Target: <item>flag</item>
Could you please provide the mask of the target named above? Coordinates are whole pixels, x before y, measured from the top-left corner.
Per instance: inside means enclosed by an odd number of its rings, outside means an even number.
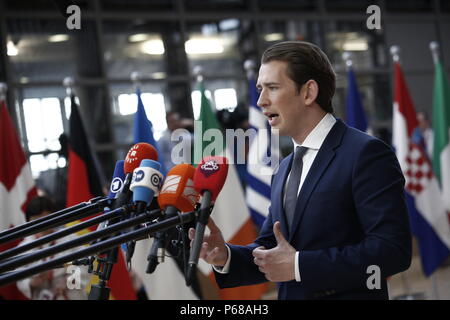
[[[421,143],[422,139],[415,110],[399,63],[395,62],[395,94],[393,116],[393,142],[400,165],[406,180],[406,197],[412,232],[417,239],[421,257],[422,268],[425,275],[430,276],[450,254],[450,230],[445,209],[440,194],[438,182],[433,172],[432,166]]]
[[[348,72],[348,88],[346,102],[346,124],[361,131],[366,132],[368,128],[368,125],[365,113],[360,94],[358,88],[353,70],[350,66]]]
[[[433,100],[433,114],[432,122],[434,135],[433,158],[433,168],[436,176],[440,182],[443,199],[446,210],[450,213],[450,87],[441,61],[437,61],[435,68],[435,74]]]
[[[134,143],[145,142],[150,144],[157,150],[158,154],[158,161],[161,165],[161,172],[165,177],[167,171],[164,165],[164,154],[161,153],[157,143],[153,135],[153,126],[151,122],[148,118],[141,98],[141,93],[139,87],[136,91],[137,101],[137,110],[134,117]]]
[[[269,162],[268,160],[278,163],[280,158],[278,146],[278,143],[271,144],[279,140],[272,139],[271,128],[261,109],[257,106],[258,94],[255,81],[253,78],[249,80],[249,93],[250,98],[249,119],[250,127],[257,132],[256,136],[250,141],[249,152],[249,157],[247,165],[247,169],[248,173],[247,177],[246,198],[246,202],[252,218],[256,226],[261,227],[264,221],[267,216],[270,205],[271,183],[271,178],[274,172],[273,163]]]
[[[152,300],[193,300],[201,298],[201,292],[196,282],[190,287],[185,286],[184,270],[184,266],[182,257],[175,257],[177,254],[172,244],[167,247],[167,253],[175,258],[166,258],[163,264],[159,264],[156,269],[152,274],[147,274],[146,271],[148,263],[147,258],[154,239],[139,240],[136,244],[135,253],[132,259],[132,269],[141,279],[145,288],[148,298]],[[164,166],[164,154],[161,153],[158,145],[153,136],[153,126],[146,113],[141,97],[141,93],[138,87],[136,91],[137,99],[137,110],[134,117],[134,143],[145,142],[150,144],[158,151],[158,161],[161,165],[161,172],[165,176],[167,172]],[[176,236],[176,232],[170,232],[170,234]]]
[[[103,194],[99,176],[95,163],[93,154],[89,146],[89,142],[79,113],[78,106],[75,101],[75,96],[71,94],[71,114],[69,122],[69,128],[70,132],[69,141],[67,191],[66,205],[69,207],[88,200],[98,196],[102,196]],[[118,300],[136,300],[136,294],[133,288],[131,277],[126,269],[125,262],[122,252],[119,250],[117,262],[114,266],[108,285],[111,290],[111,298]],[[91,284],[98,282],[98,277],[93,275]]]
[[[31,199],[35,197],[37,193],[29,164],[21,145],[14,126],[6,107],[4,101],[0,101],[0,231],[23,224],[26,220],[25,215],[26,206]],[[6,286],[0,287],[0,298],[7,299],[27,299],[17,288],[15,284],[11,284]],[[0,252],[16,246],[22,239],[17,240],[0,246]]]
[[[230,163],[227,177],[224,185],[215,203],[211,216],[214,220],[221,230],[224,237],[227,242],[238,245],[245,245],[253,242],[256,238],[257,234],[248,209],[245,202],[244,192],[239,180],[236,168]],[[199,163],[203,155],[223,155],[230,159],[232,159],[222,143],[222,150],[215,149],[215,154],[209,154],[205,149],[209,150],[211,144],[205,136],[208,130],[213,129],[220,130],[220,126],[208,100],[205,95],[205,90],[202,82],[198,82],[199,90],[201,94],[201,109],[199,119],[195,125],[194,136],[195,145],[194,150],[195,164]],[[267,284],[261,284],[252,286],[245,286],[237,288],[225,289],[219,290],[220,299],[246,300],[244,299],[260,299],[263,293],[267,291]],[[205,274],[209,274],[212,279],[211,267],[201,260],[199,263],[199,269]],[[200,124],[201,130],[196,129]],[[219,146],[219,144],[213,144]]]

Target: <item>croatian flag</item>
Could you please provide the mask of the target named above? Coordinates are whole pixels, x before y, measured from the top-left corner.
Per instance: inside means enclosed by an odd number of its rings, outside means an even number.
[[[444,261],[450,255],[450,228],[445,208],[440,193],[438,182],[433,172],[431,163],[422,144],[423,139],[421,136],[415,110],[399,63],[395,62],[395,94],[393,116],[393,142],[399,162],[406,180],[406,196],[412,232],[418,241],[423,271],[426,276],[430,276]]]

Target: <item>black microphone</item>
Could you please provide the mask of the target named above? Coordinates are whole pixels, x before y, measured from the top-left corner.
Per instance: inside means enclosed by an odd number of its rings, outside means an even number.
[[[202,243],[206,226],[208,222],[210,214],[212,210],[211,204],[215,201],[220,191],[225,183],[228,171],[228,166],[227,157],[211,156],[203,159],[196,169],[194,177],[194,187],[202,196],[201,204],[197,219],[195,236],[192,245],[188,263],[188,267],[186,277],[186,285],[189,286],[192,284],[199,258]]]

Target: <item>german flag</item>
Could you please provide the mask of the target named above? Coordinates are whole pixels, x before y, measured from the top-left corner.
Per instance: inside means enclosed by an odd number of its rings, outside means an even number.
[[[71,114],[69,122],[70,132],[69,142],[68,163],[67,194],[66,206],[69,207],[98,196],[102,196],[103,194],[98,171],[94,160],[94,156],[90,149],[83,123],[79,113],[78,106],[75,101],[75,96],[71,94]],[[126,267],[124,258],[121,250],[119,249],[118,259],[114,267],[108,284],[111,289],[111,298],[118,300],[136,300],[136,294],[133,288],[131,279]],[[96,283],[91,280],[91,284]]]

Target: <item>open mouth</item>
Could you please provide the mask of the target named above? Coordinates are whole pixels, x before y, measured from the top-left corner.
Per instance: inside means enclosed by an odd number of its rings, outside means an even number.
[[[269,121],[271,121],[275,118],[278,117],[278,114],[272,113],[267,113],[265,114]]]

